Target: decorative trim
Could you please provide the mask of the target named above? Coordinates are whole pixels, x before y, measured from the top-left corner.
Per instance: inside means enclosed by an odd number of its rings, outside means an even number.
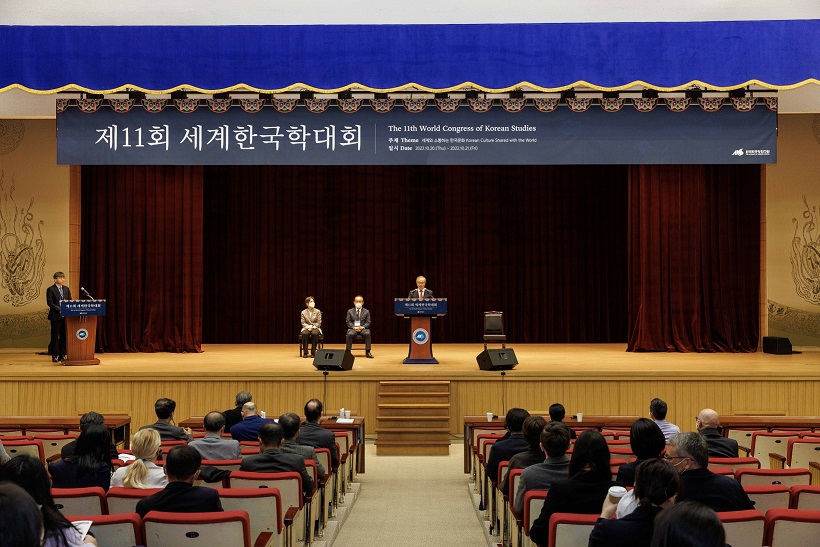
[[[82,112],[87,113],[92,113],[97,111],[100,107],[102,103],[102,99],[88,99],[82,98],[77,100],[77,105]]]
[[[669,110],[675,112],[682,112],[689,108],[691,104],[691,99],[687,98],[666,98],[666,105]]]
[[[232,99],[217,99],[213,98],[206,100],[208,108],[215,113],[225,113],[231,108],[232,104]]]
[[[504,110],[508,112],[519,112],[523,110],[526,105],[526,99],[522,98],[509,98],[505,99],[501,99],[501,105]]]
[[[370,99],[370,105],[373,110],[379,113],[386,113],[390,112],[393,108],[397,100],[387,98],[389,99]]]
[[[637,98],[632,100],[633,107],[640,112],[650,112],[655,109],[655,108],[659,102],[658,98]]]
[[[404,107],[408,112],[417,113],[424,111],[427,106],[427,99],[415,99],[409,98],[403,100]]]
[[[330,99],[304,99],[304,104],[308,111],[312,113],[321,113],[327,110],[330,103]]]
[[[542,112],[551,112],[557,109],[560,103],[560,100],[556,98],[534,98],[533,101],[533,106],[537,109]]]
[[[199,105],[199,101],[196,99],[175,99],[174,104],[177,110],[182,113],[190,113],[195,112]]]
[[[167,99],[142,99],[142,105],[145,110],[151,113],[158,113],[164,110],[167,105]]]
[[[438,109],[442,112],[447,113],[451,113],[456,111],[461,105],[461,100],[454,98],[438,98],[434,100]]]
[[[358,111],[362,107],[363,101],[362,99],[337,99],[337,105],[340,110],[345,113],[354,113]]]
[[[620,98],[601,98],[599,104],[602,109],[607,112],[617,112],[621,110],[626,103],[626,99]]]
[[[295,109],[298,104],[298,99],[283,99],[274,98],[272,101],[272,106],[280,113],[290,113]]]
[[[258,99],[239,99],[239,104],[243,111],[250,113],[257,113],[261,111],[264,107],[266,102],[265,99],[260,98]]]
[[[592,99],[583,97],[578,97],[574,98],[567,98],[566,103],[569,109],[574,112],[584,112],[589,109],[592,103]]]
[[[700,107],[705,111],[717,111],[723,106],[724,100],[723,98],[698,98],[697,101]]]

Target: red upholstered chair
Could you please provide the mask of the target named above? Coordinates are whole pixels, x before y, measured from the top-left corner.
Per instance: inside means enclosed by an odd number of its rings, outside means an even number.
[[[780,469],[776,470],[770,469],[742,469],[736,470],[736,478],[744,487],[749,485],[780,484],[787,486],[791,486],[801,484],[810,484],[811,478],[811,472],[807,469]]]
[[[769,456],[770,453],[786,454],[787,444],[789,438],[799,438],[798,432],[782,432],[778,433],[762,432],[755,432],[752,436],[751,452],[750,456],[760,460],[762,469],[770,469]]]
[[[732,469],[734,472],[741,468],[747,468],[760,469],[760,461],[755,458],[747,457],[725,458],[712,458],[710,457],[708,461],[708,468],[720,467]]]
[[[820,486],[816,485],[797,485],[791,487],[791,495],[790,508],[804,510],[820,510]]]
[[[76,434],[49,434],[36,433],[31,436],[32,438],[40,440],[43,444],[44,452],[44,457],[48,460],[53,456],[60,455],[63,447],[67,444],[77,439],[78,435]]]
[[[234,460],[203,460],[201,464],[203,466],[208,466],[223,470],[234,471],[238,471],[240,468],[242,460],[240,459],[236,459]],[[215,489],[226,487],[226,482],[225,480],[214,482],[207,482],[200,477],[195,480],[194,485]]]
[[[752,438],[754,433],[759,432],[768,432],[768,428],[730,428],[727,433],[726,436],[737,441],[739,445],[748,448],[752,447]]]
[[[323,479],[326,483],[324,487],[320,491],[320,500],[322,504],[321,516],[322,522],[321,530],[326,524],[329,517],[333,515],[333,501],[338,494],[338,469],[333,469],[331,463],[331,456],[330,449],[326,448],[314,448],[319,462],[325,470],[326,474]]]
[[[599,514],[586,514],[554,513],[550,518],[549,547],[569,547],[588,544],[590,534],[598,518]]]
[[[529,542],[529,536],[532,525],[539,517],[548,494],[547,490],[531,490],[526,493],[524,499],[524,511],[522,516],[523,528],[523,534]]]
[[[708,469],[715,474],[724,475],[732,478],[736,478],[736,473],[729,467],[712,467]]]
[[[726,535],[726,543],[737,547],[744,546],[758,546],[762,545],[765,533],[765,517],[760,511],[754,509],[750,510],[726,512],[718,512],[717,514],[723,525]]]
[[[784,485],[751,485],[744,486],[744,490],[752,501],[755,503],[755,509],[763,514],[770,509],[782,508],[786,509],[790,507],[791,491],[789,487]]]
[[[28,440],[7,441],[3,438],[3,446],[10,457],[13,457],[25,454],[40,459],[45,466],[46,462],[42,441],[34,439]]]
[[[764,545],[775,547],[817,546],[820,536],[820,511],[807,511],[791,509],[771,509],[766,514],[766,535],[764,541]]]
[[[111,487],[106,494],[106,503],[109,514],[119,514],[132,513],[136,512],[136,504],[143,498],[153,494],[162,490],[161,488],[143,489],[135,489],[120,487]]]
[[[270,540],[271,533],[266,533],[251,544],[250,521],[247,511],[230,511],[206,513],[175,513],[151,511],[142,519],[142,530],[146,547],[186,547],[241,546],[248,547],[267,544]]]
[[[491,535],[499,535],[503,519],[503,514],[505,510],[504,496],[499,487],[508,471],[509,467],[509,461],[503,461],[498,464],[496,476],[498,481],[492,482],[490,504],[489,510],[490,516],[490,527],[489,531]]]
[[[100,487],[86,487],[82,488],[52,488],[51,493],[56,506],[63,514],[78,515],[102,515],[108,513],[106,501],[106,493],[104,489]]]
[[[797,439],[788,439],[786,459],[786,466],[790,468],[808,468],[811,461],[820,461],[820,438],[812,437],[805,437]]]
[[[510,536],[518,538],[516,545],[520,546],[523,544],[524,534],[523,511],[520,513],[515,510],[514,505],[515,494],[520,484],[520,479],[523,469],[514,469],[509,471],[507,499],[507,510],[509,517]],[[515,523],[515,534],[513,534],[511,529],[513,520]]]
[[[290,547],[294,543],[292,524],[297,511],[295,508],[290,508],[286,515],[283,510],[281,494],[277,488],[225,488],[218,490],[223,509],[227,511],[234,510],[243,510],[249,514],[251,529],[251,537],[256,537],[265,532],[270,532],[273,538],[272,547]]]
[[[142,534],[141,520],[138,514],[134,513],[124,513],[126,514],[69,516],[65,517],[72,522],[87,520],[94,522],[89,531],[95,538],[100,546],[137,546],[145,544]]]
[[[303,540],[305,524],[304,498],[302,491],[302,476],[297,472],[274,473],[238,471],[232,473],[228,480],[228,488],[265,489],[273,488],[280,490],[282,505],[286,512],[291,508],[295,508],[297,512],[294,518],[294,529],[297,535],[296,541]]]

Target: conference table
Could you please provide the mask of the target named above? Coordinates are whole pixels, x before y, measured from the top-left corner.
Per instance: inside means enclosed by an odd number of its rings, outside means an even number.
[[[352,423],[337,423],[338,418],[335,416],[321,418],[320,423],[322,428],[339,431],[354,431],[357,446],[356,451],[356,473],[365,473],[365,419],[361,416],[351,416]],[[196,430],[204,430],[203,422],[204,416],[192,416],[176,424],[182,427],[187,427]],[[305,417],[303,415],[300,420],[305,421]]]
[[[80,416],[2,416],[0,420],[0,429],[6,429],[21,430],[23,435],[29,435],[38,432],[33,430],[61,430],[64,434],[70,431],[79,431]],[[127,415],[105,415],[105,425],[111,433],[114,444],[123,443],[123,448],[130,449],[130,430],[131,418]]]

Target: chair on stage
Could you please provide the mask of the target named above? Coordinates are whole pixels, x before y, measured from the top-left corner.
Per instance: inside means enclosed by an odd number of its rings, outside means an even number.
[[[766,514],[766,534],[763,545],[774,547],[791,547],[817,545],[817,539],[820,535],[820,511],[808,511],[792,509],[771,509]]]
[[[502,344],[502,348],[506,348],[506,342],[507,338],[505,332],[503,317],[503,312],[499,311],[484,311],[484,330],[483,334],[484,348],[486,351],[488,342],[499,342]]]
[[[721,512],[716,513],[722,524],[726,534],[726,544],[736,546],[761,546],[764,538],[766,521],[763,513],[755,509],[750,510]]]
[[[189,547],[223,545],[250,547],[260,545],[267,545],[270,541],[272,534],[266,531],[251,544],[250,519],[247,511],[231,511],[203,513],[176,513],[151,511],[142,519],[142,528],[146,547]]]
[[[136,546],[145,544],[142,535],[141,521],[139,515],[135,513],[126,513],[124,514],[98,515],[73,515],[65,517],[70,521],[74,522],[86,520],[93,523],[89,531],[95,538],[100,546]]]
[[[106,491],[97,485],[96,487],[69,488],[51,488],[52,497],[58,510],[64,514],[77,515],[102,515],[108,513],[106,501]]]
[[[323,333],[320,333],[317,340],[316,347],[317,350],[323,349],[324,336]],[[299,332],[298,339],[298,353],[299,357],[302,357],[302,350],[303,334]],[[308,340],[308,347],[310,344]]]

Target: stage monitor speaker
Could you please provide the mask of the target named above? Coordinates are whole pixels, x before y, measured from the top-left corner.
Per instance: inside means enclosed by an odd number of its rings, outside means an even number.
[[[793,353],[792,349],[792,345],[789,339],[790,338],[780,337],[764,336],[762,345],[764,353],[783,355],[789,355]]]
[[[336,371],[347,371],[352,369],[355,358],[351,352],[339,349],[321,349],[316,352],[313,363],[314,367],[319,370]]]
[[[505,349],[489,349],[485,350],[478,355],[476,359],[481,370],[489,371],[512,370],[518,363],[513,348],[507,348]]]

